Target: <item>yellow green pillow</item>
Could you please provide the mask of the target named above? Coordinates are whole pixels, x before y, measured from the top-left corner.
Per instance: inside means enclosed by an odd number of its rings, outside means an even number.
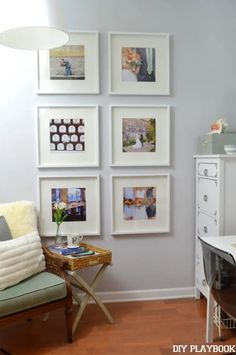
[[[37,225],[37,216],[36,207],[34,203],[30,201],[15,201],[17,202],[4,203],[0,204],[0,216],[4,216],[11,232],[13,238],[19,237],[38,230]]]

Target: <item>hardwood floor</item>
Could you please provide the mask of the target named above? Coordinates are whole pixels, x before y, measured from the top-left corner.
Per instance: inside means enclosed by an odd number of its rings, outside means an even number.
[[[113,325],[109,324],[97,306],[93,304],[88,305],[83,315],[79,325],[74,335],[74,340],[72,344],[66,343],[66,334],[63,310],[54,311],[50,315],[48,320],[44,322],[43,317],[34,318],[31,322],[23,322],[0,329],[0,347],[6,350],[12,355],[113,355],[117,354],[128,355],[168,355],[173,354],[173,345],[188,344],[205,344],[205,322],[206,304],[205,299],[198,300],[192,299],[179,299],[175,300],[147,301],[107,304],[115,321]],[[216,345],[236,344],[236,331],[223,330],[227,340],[223,342],[215,342]],[[191,354],[187,350],[184,354]],[[217,338],[217,328],[215,334]]]

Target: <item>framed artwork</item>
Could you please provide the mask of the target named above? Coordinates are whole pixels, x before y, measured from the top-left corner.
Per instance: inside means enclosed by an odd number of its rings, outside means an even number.
[[[61,167],[95,167],[99,166],[99,133],[98,110],[98,106],[39,106],[37,109],[38,155],[38,167],[42,168]]]
[[[170,178],[169,174],[157,174],[155,175],[126,175],[112,176],[112,235],[118,235],[129,234],[164,233],[169,232],[170,228]]]
[[[151,33],[132,33],[110,32],[109,35],[109,94],[115,94],[138,95],[169,95],[169,34]]]
[[[69,41],[64,45],[60,47],[48,50],[38,51],[38,94],[95,94],[99,93],[99,72],[98,49],[98,32],[69,32]]]
[[[72,233],[84,235],[100,235],[100,199],[99,176],[81,176],[59,177],[53,177],[39,177],[39,212],[40,210],[39,222],[40,236],[55,236],[56,232],[56,223],[54,219],[55,204],[61,202],[65,203],[67,217],[61,225],[62,234]]]
[[[110,106],[111,136],[111,166],[168,166],[170,163],[170,107],[167,105],[115,105]]]

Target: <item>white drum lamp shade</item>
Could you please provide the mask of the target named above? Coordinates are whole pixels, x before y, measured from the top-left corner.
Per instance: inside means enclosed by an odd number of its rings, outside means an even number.
[[[0,0],[0,43],[6,46],[18,49],[22,49],[37,50],[55,48],[63,45],[68,41],[69,37],[66,31],[63,13],[63,9],[59,0]]]

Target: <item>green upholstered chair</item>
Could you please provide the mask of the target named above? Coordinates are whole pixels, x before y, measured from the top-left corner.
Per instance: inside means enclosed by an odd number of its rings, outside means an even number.
[[[15,284],[0,290],[0,326],[8,325],[19,320],[26,319],[32,319],[34,316],[49,312],[55,309],[63,307],[65,311],[67,328],[67,338],[68,342],[72,342],[72,295],[71,286],[66,273],[64,271],[64,263],[59,256],[48,253],[46,248],[42,246],[43,252],[40,247],[42,258],[44,253],[46,269],[44,266],[43,270],[32,275]],[[0,241],[0,248],[3,244],[2,243],[7,243],[6,236],[3,235],[2,242]],[[1,259],[0,261],[0,281],[1,279]],[[4,225],[3,233],[4,235],[6,229]],[[23,238],[19,237],[18,241]]]
[[[30,319],[37,315],[49,312],[55,309],[64,307],[65,311],[67,327],[67,339],[70,344],[72,341],[72,299],[71,286],[69,281],[63,270],[63,264],[57,256],[48,255],[46,249],[44,249],[47,267],[46,271],[41,272],[26,279],[15,285],[0,291],[0,325],[7,325],[23,319]]]

